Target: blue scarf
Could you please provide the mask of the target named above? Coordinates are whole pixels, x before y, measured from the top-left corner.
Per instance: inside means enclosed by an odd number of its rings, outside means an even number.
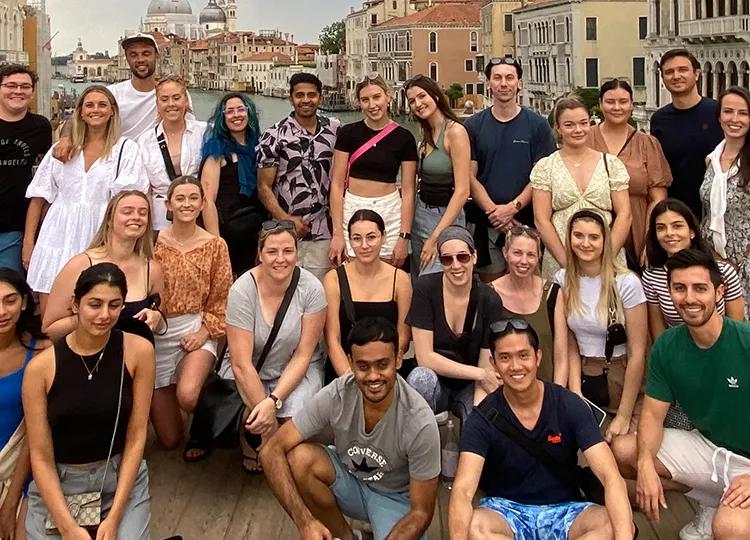
[[[233,138],[229,139],[222,137],[213,137],[205,142],[202,151],[204,160],[208,157],[212,157],[216,159],[223,157],[230,163],[232,154],[237,154],[237,164],[240,189],[240,194],[250,197],[256,189],[257,181],[257,165],[255,147],[257,141],[255,137],[249,137],[246,145],[242,145],[238,143]]]

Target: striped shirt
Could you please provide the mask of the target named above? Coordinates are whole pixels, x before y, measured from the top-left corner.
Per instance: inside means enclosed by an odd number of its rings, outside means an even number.
[[[683,322],[674,305],[669,292],[666,267],[652,267],[644,271],[642,281],[647,303],[659,305],[666,327],[673,327]],[[725,287],[724,296],[718,301],[717,308],[720,314],[725,315],[726,310],[725,302],[742,298],[743,292],[739,277],[734,267],[725,261],[716,261],[722,276]]]

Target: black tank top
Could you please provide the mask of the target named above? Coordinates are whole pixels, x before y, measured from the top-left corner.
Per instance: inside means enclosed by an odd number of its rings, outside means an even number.
[[[391,300],[387,301],[370,302],[362,301],[352,301],[355,317],[355,321],[350,321],[345,309],[344,296],[346,295],[351,299],[351,291],[344,266],[338,266],[337,271],[341,293],[341,299],[339,309],[339,317],[341,337],[342,342],[346,340],[351,329],[356,321],[366,317],[382,317],[397,325],[398,321],[398,308],[395,298],[395,290],[397,271],[395,268],[394,273]]]
[[[226,164],[220,170],[219,185],[215,202],[219,216],[220,223],[223,223],[239,210],[246,207],[254,204],[257,191],[253,192],[253,198],[250,198],[240,193],[240,186],[238,172],[238,163],[233,161],[231,155],[225,157]]]
[[[101,353],[82,357],[71,350],[64,337],[54,344],[56,373],[47,397],[47,411],[56,463],[84,464],[107,459],[117,413],[120,379],[123,359],[123,333],[114,329],[103,351],[98,367],[94,368]],[[133,380],[126,366],[124,373],[121,410],[112,455],[116,455],[123,452],[133,401]],[[84,363],[92,373],[90,381]]]

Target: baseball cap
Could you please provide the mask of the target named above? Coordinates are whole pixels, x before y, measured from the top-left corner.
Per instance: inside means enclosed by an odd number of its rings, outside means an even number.
[[[131,45],[135,43],[146,43],[154,46],[154,47],[158,52],[158,46],[153,36],[149,34],[140,32],[126,38],[122,42],[122,46],[123,50],[127,49]]]

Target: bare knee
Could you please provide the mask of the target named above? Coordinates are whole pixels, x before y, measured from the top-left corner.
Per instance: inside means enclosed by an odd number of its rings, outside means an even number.
[[[499,540],[507,538],[512,539],[514,535],[507,521],[499,514],[491,510],[480,508],[473,511],[469,529],[469,540],[486,540],[490,538]]]
[[[291,472],[298,486],[302,486],[313,480],[322,481],[328,485],[332,484],[335,479],[335,472],[326,451],[316,444],[310,443],[303,443],[294,448],[287,454],[287,458]]]
[[[601,540],[611,540],[614,535],[613,528],[606,509],[602,506],[589,506],[574,520],[569,531],[569,538],[572,540],[585,536],[587,538],[595,538]]]
[[[737,540],[750,538],[750,509],[732,508],[721,506],[713,520],[713,534],[717,540]]]
[[[618,436],[614,438],[611,445],[611,449],[621,473],[627,478],[633,478],[637,459],[637,442],[635,434]]]
[[[180,381],[177,386],[176,391],[176,397],[180,409],[188,413],[192,413],[195,410],[201,389],[201,386],[187,382]]]

